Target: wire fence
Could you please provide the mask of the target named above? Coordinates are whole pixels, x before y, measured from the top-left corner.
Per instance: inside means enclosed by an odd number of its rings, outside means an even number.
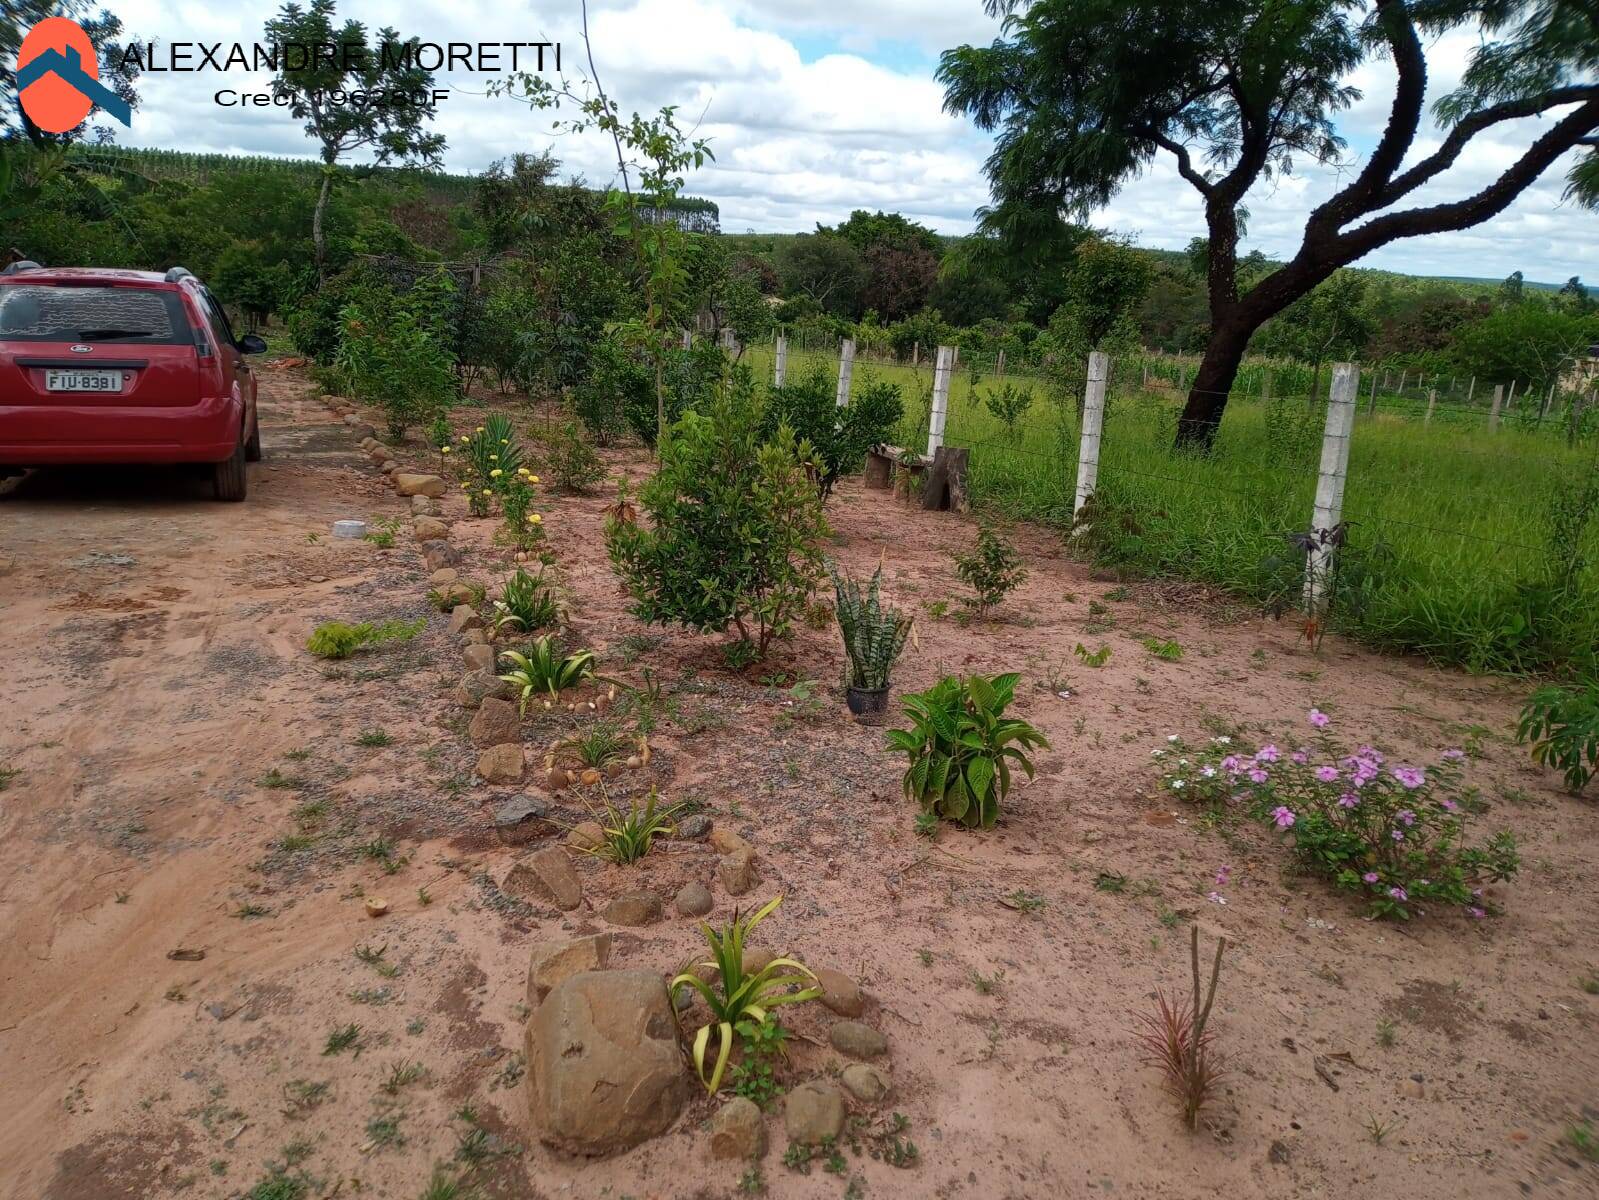
[[[1338,621],[1376,641],[1482,669],[1561,666],[1592,660],[1599,649],[1599,406],[1558,392],[1511,408],[1506,387],[1467,399],[1461,388],[1431,383],[1418,397],[1414,382],[1356,369],[1342,400],[1351,421],[1340,482],[1343,545],[1330,598]],[[1286,375],[1246,377],[1228,394],[1207,453],[1176,450],[1179,418],[1191,395],[1169,363],[1127,357],[1108,363],[1090,529],[1077,529],[1094,556],[1141,572],[1205,580],[1274,603],[1298,606],[1307,568],[1302,539],[1313,534],[1330,428],[1332,366],[1294,392],[1273,386]],[[857,345],[850,370],[851,389],[882,378],[898,384],[906,405],[896,444],[920,452],[942,446],[969,450],[967,492],[981,511],[1073,529],[1089,365],[1085,362],[987,373],[952,355],[941,437],[934,437],[935,360],[863,355]],[[840,369],[840,347],[787,345],[785,371]],[[772,378],[778,349],[770,343],[742,351],[758,377]]]

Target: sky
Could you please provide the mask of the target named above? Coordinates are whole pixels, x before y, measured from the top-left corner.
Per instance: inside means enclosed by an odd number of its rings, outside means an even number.
[[[946,234],[964,234],[989,196],[983,166],[991,140],[963,118],[946,115],[934,73],[941,50],[965,43],[985,44],[1000,31],[975,0],[594,0],[588,15],[600,80],[625,112],[676,104],[681,122],[709,140],[716,160],[690,176],[685,191],[717,202],[724,231],[794,232],[843,219],[855,208],[894,210]],[[1357,264],[1414,274],[1501,277],[1520,269],[1529,280],[1560,282],[1573,275],[1599,276],[1599,215],[1562,201],[1564,160],[1494,220],[1464,232],[1396,242]],[[116,130],[123,144],[192,151],[307,156],[313,147],[285,109],[220,107],[212,99],[217,88],[265,92],[268,76],[231,73],[145,75],[132,128]],[[615,156],[608,139],[552,134],[549,115],[483,93],[490,77],[459,72],[437,80],[452,90],[433,126],[448,138],[447,169],[473,173],[517,151],[552,150],[568,173],[600,186],[616,178]],[[579,83],[583,29],[577,3],[414,0],[405,4],[342,0],[338,13],[429,41],[561,41],[567,75]],[[1368,61],[1350,79],[1364,97],[1338,119],[1351,154],[1341,169],[1309,165],[1250,191],[1247,249],[1285,258],[1296,249],[1308,210],[1330,194],[1380,134],[1391,102],[1393,73],[1386,62]],[[1202,204],[1164,155],[1089,221],[1146,247],[1178,249],[1205,232]],[[258,42],[266,8],[169,0],[105,0],[123,20],[125,37],[141,42]],[[1504,125],[1474,140],[1454,167],[1411,197],[1421,205],[1470,195],[1512,162],[1541,124],[1535,120]],[[1456,32],[1429,44],[1430,99],[1451,89],[1465,67],[1475,35]],[[1414,159],[1436,146],[1442,137],[1429,123],[1411,152]]]

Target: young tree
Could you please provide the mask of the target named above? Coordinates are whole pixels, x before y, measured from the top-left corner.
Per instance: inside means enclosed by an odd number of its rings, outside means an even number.
[[[1104,203],[1162,151],[1203,199],[1209,235],[1207,265],[1212,332],[1177,429],[1177,445],[1209,449],[1253,331],[1341,267],[1394,240],[1472,227],[1498,214],[1568,151],[1580,150],[1568,193],[1583,204],[1599,204],[1599,12],[1590,0],[1375,0],[1359,6],[1347,0],[987,0],[990,12],[1006,16],[1005,35],[988,47],[946,50],[938,70],[947,109],[999,133],[987,167],[995,197],[1086,213]],[[1365,60],[1381,56],[1392,59],[1398,78],[1387,123],[1375,146],[1334,195],[1310,212],[1300,248],[1289,260],[1241,292],[1237,272],[1240,205],[1251,186],[1288,170],[1296,158],[1338,163],[1345,148],[1332,119],[1360,95],[1343,81]],[[1509,136],[1506,121],[1547,116],[1544,128],[1488,186],[1458,201],[1406,206],[1406,198],[1452,166],[1477,135]],[[1404,166],[1421,130],[1428,68],[1424,40],[1460,27],[1483,35],[1459,88],[1433,106],[1448,131],[1438,146]]]
[[[265,26],[265,40],[280,46],[337,46],[338,52],[334,57],[283,53],[273,85],[275,95],[286,97],[292,115],[305,122],[305,132],[320,144],[323,172],[313,216],[312,231],[318,278],[326,278],[326,256],[324,219],[339,160],[357,150],[370,150],[379,165],[396,161],[431,167],[440,165],[446,139],[423,129],[432,109],[407,103],[329,103],[330,92],[393,92],[411,95],[433,90],[433,74],[414,64],[415,39],[402,43],[395,29],[384,27],[371,45],[364,24],[351,19],[336,28],[335,0],[312,0],[308,9],[291,0]]]

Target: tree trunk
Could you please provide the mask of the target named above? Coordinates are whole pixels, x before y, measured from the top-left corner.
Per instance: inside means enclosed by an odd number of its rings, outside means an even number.
[[[331,171],[325,170],[323,175],[318,197],[313,216],[313,237],[315,261],[319,281],[326,281],[326,249],[324,225],[324,214],[331,194],[332,178]]]
[[[1234,313],[1214,326],[1198,371],[1190,388],[1184,409],[1178,421],[1175,448],[1207,453],[1213,444],[1227,401],[1228,395],[1254,329]]]

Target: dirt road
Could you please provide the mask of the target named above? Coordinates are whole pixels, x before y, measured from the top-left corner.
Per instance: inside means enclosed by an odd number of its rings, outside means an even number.
[[[1595,1168],[1562,1139],[1577,1121],[1599,1121],[1599,999],[1578,985],[1597,978],[1599,836],[1592,805],[1565,797],[1508,737],[1520,686],[1443,672],[1336,643],[1313,656],[1291,629],[1184,588],[1096,581],[1044,531],[1017,531],[1032,577],[992,621],[959,622],[951,551],[971,543],[970,520],[916,511],[847,482],[829,504],[833,556],[861,573],[882,561],[889,600],[918,612],[918,637],[894,683],[908,692],[953,671],[1023,671],[1015,710],[1049,735],[1038,782],[1015,792],[995,830],[917,838],[880,730],[857,726],[841,712],[836,630],[805,628],[763,676],[726,671],[714,639],[642,627],[628,615],[599,544],[606,496],[549,498],[546,521],[576,644],[596,648],[606,672],[660,687],[657,771],[669,800],[694,800],[758,847],[759,891],[728,898],[702,845],[668,841],[631,869],[580,858],[585,904],[568,915],[509,900],[495,885],[518,853],[495,842],[488,815],[517,789],[475,781],[463,710],[451,700],[462,654],[425,602],[426,573],[406,528],[393,549],[330,538],[337,518],[398,519],[406,510],[296,372],[265,372],[265,456],[242,506],[212,502],[203,483],[147,472],[41,473],[0,495],[0,783],[0,1197],[48,1199],[421,1197],[554,1199],[892,1196],[1022,1200],[1043,1197],[1594,1196]],[[786,895],[762,937],[863,983],[869,1020],[889,1037],[892,1096],[866,1120],[903,1112],[920,1157],[908,1168],[872,1158],[867,1134],[803,1174],[784,1165],[781,1101],[766,1122],[774,1145],[758,1169],[707,1159],[702,1096],[663,1138],[594,1164],[553,1156],[528,1128],[521,1043],[528,950],[539,939],[600,930],[605,900],[644,886],[667,900],[689,879],[712,885],[717,922],[748,901]],[[1464,743],[1490,817],[1522,833],[1526,867],[1489,922],[1438,913],[1408,926],[1371,923],[1345,898],[1291,870],[1279,837],[1247,827],[1215,829],[1161,792],[1149,752],[1222,723],[1256,739],[1299,737],[1310,704],[1334,713],[1342,735],[1422,760]],[[1186,924],[1230,940],[1214,1025],[1233,1069],[1203,1130],[1187,1134],[1128,1032],[1155,987],[1186,985]],[[303,643],[318,622],[425,616],[423,635],[335,665],[311,659]],[[673,914],[648,928],[614,928],[613,965],[672,972],[697,948],[696,924]],[[823,1009],[800,1005],[780,1083],[839,1072]],[[491,584],[505,576],[509,555],[453,495],[445,504],[464,570]],[[1115,647],[1107,664],[1090,670],[1071,652],[1078,642]],[[1186,648],[1174,663],[1143,649],[1152,633]],[[621,450],[607,464],[638,479],[647,459]],[[540,717],[524,733],[535,754],[556,735]],[[562,822],[584,818],[569,792],[554,799]],[[394,910],[375,922],[364,911],[374,895]]]

